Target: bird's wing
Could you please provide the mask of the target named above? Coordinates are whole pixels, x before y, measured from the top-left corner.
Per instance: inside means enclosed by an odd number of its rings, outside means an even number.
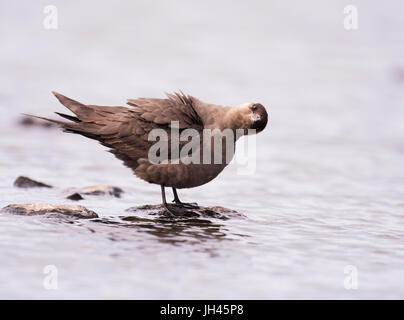
[[[203,128],[203,124],[191,104],[189,98],[180,95],[170,96],[166,99],[144,99],[130,100],[130,104],[135,108],[102,106],[92,105],[86,105],[55,92],[53,92],[60,102],[75,114],[75,116],[58,113],[57,114],[70,121],[66,122],[44,118],[43,119],[57,123],[67,132],[79,134],[98,141],[105,146],[119,159],[124,161],[125,165],[133,169],[137,167],[139,158],[147,158],[149,149],[156,141],[149,141],[149,134],[154,129],[165,129],[167,133],[167,143],[170,147],[171,143],[170,121],[179,121],[180,126],[180,130],[187,128],[193,128],[199,131]],[[180,141],[180,147],[186,143],[185,141]],[[168,149],[168,156],[171,157],[171,151]]]
[[[133,110],[136,113],[145,121],[153,123],[157,125],[167,125],[171,126],[171,121],[178,121],[179,129],[193,128],[199,131],[203,129],[203,122],[194,108],[192,98],[186,95],[182,93],[167,94],[167,99],[144,98],[132,99],[127,100],[128,104],[134,107]]]

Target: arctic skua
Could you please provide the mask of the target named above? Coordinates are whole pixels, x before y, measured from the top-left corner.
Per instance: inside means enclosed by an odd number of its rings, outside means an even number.
[[[202,138],[212,131],[226,132],[233,132],[235,137],[246,134],[253,134],[261,131],[266,127],[268,120],[268,113],[261,103],[247,103],[233,107],[206,103],[194,97],[181,93],[167,94],[167,98],[149,98],[127,99],[129,107],[119,106],[114,107],[110,106],[87,105],[69,98],[57,92],[53,92],[57,99],[75,115],[71,115],[55,112],[60,116],[70,121],[62,121],[37,117],[57,124],[66,132],[78,134],[98,141],[105,146],[140,178],[148,182],[160,185],[163,204],[168,211],[172,212],[166,200],[165,187],[172,187],[175,205],[187,208],[198,207],[197,204],[180,202],[176,189],[196,187],[205,184],[215,178],[227,165],[228,141],[217,145],[214,134],[207,139]],[[161,129],[168,133],[164,139],[160,138],[160,143],[166,142],[167,155],[162,161],[156,162],[150,159],[151,148],[158,139],[150,139],[154,129]],[[190,149],[191,154],[186,153],[187,160],[181,151],[192,141],[192,137],[185,141],[179,140],[178,150],[174,153],[174,135],[174,128],[180,135],[189,131],[198,134],[200,139],[195,148]],[[215,161],[215,151],[216,145],[220,148],[219,152],[223,156],[220,162]],[[229,144],[234,153],[237,137]],[[196,149],[200,153],[189,161]],[[205,148],[208,142],[210,148],[206,157]]]

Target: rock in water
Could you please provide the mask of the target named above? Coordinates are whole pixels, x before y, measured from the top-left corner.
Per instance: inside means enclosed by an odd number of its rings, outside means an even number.
[[[124,191],[118,187],[111,186],[107,185],[101,185],[97,186],[92,186],[83,188],[73,189],[73,192],[78,194],[81,195],[96,195],[94,196],[103,195],[110,195],[119,198],[121,197],[121,195]]]
[[[15,180],[14,185],[15,187],[22,188],[52,188],[52,186],[45,184],[41,182],[36,181],[24,176],[20,176]]]
[[[197,218],[195,217],[214,218],[223,220],[227,220],[234,217],[240,218],[245,216],[234,210],[229,209],[219,206],[214,206],[194,208],[183,208],[179,206],[174,205],[170,205],[170,210],[176,213],[175,216],[180,217],[184,217]],[[172,216],[164,207],[165,206],[161,205],[149,205],[137,206],[126,209],[127,212],[149,214],[153,215]]]
[[[74,193],[67,197],[67,199],[74,201],[79,201],[85,199],[78,193]]]
[[[43,204],[12,204],[3,208],[1,211],[12,214],[29,216],[32,215],[47,215],[56,216],[60,215],[77,218],[98,218],[98,215],[94,212],[88,209],[83,206],[75,205],[65,205]]]

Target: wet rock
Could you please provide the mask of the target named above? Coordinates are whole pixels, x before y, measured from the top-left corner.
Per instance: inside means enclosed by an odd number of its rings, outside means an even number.
[[[56,124],[43,120],[27,116],[25,116],[21,118],[21,119],[18,123],[20,124],[18,125],[29,127],[38,127],[49,128],[56,127]]]
[[[41,182],[36,181],[24,176],[20,176],[15,180],[14,185],[15,187],[22,188],[52,188],[52,186],[45,184]]]
[[[85,199],[78,193],[74,193],[67,197],[67,199],[74,201],[79,201]]]
[[[76,205],[66,205],[44,204],[11,204],[1,209],[1,212],[9,213],[12,214],[29,216],[34,215],[60,216],[66,216],[76,218],[82,218],[86,219],[93,218],[98,218],[98,215],[94,212],[82,206]]]
[[[223,220],[227,220],[234,217],[244,217],[244,215],[234,210],[226,208],[219,206],[213,206],[194,208],[190,209],[174,205],[168,205],[173,214],[170,214],[162,204],[159,205],[149,205],[137,206],[126,209],[127,212],[138,214],[146,214],[166,216],[172,216],[174,215],[178,217],[198,218],[202,217],[207,218],[214,218]]]
[[[118,187],[106,185],[98,185],[100,186],[95,186],[87,187],[83,188],[73,189],[73,192],[78,194],[81,195],[90,195],[94,196],[105,195],[110,195],[119,198],[121,197],[121,195],[124,191]]]

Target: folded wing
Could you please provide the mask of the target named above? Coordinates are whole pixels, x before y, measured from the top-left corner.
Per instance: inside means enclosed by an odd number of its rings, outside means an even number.
[[[55,92],[53,92],[60,102],[76,115],[74,116],[58,113],[58,115],[68,120],[67,122],[43,118],[43,119],[57,123],[67,132],[79,134],[98,141],[103,145],[109,148],[111,152],[127,166],[134,170],[138,165],[138,159],[147,158],[149,149],[155,142],[148,139],[150,132],[155,128],[166,130],[169,145],[171,141],[170,127],[173,121],[178,121],[180,131],[185,129],[192,128],[199,131],[203,131],[203,123],[192,105],[192,98],[178,93],[168,94],[166,99],[155,99],[149,98],[129,99],[128,104],[132,107],[117,107],[90,105],[86,105]],[[180,147],[187,142],[185,142],[180,142]]]

